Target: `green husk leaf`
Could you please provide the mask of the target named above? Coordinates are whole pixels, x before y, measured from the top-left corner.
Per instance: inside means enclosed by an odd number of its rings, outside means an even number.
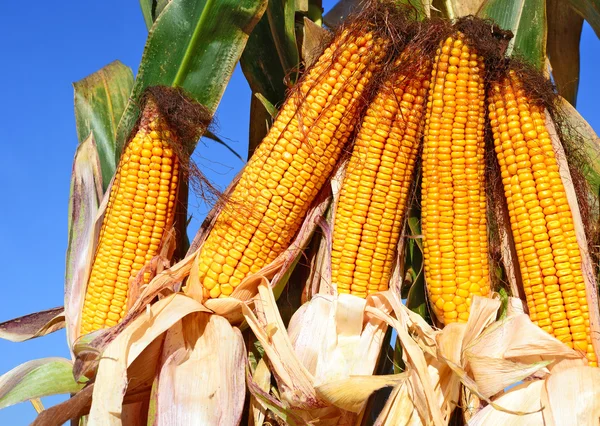
[[[117,127],[129,98],[134,82],[132,70],[118,61],[114,61],[96,72],[73,84],[76,124],[79,142],[83,143],[92,132],[97,147],[102,173],[103,191],[106,189],[115,172],[116,166],[115,146]]]
[[[546,54],[546,44],[547,30],[545,0],[487,0],[478,12],[478,16],[482,18],[490,18],[503,29],[512,31],[514,35],[510,42],[506,51],[506,56],[517,56],[523,58],[538,70],[542,70],[545,64]]]
[[[172,0],[164,9],[151,28],[130,100],[118,127],[116,152],[120,153],[125,142],[138,118],[140,110],[138,105],[145,89],[150,86],[161,85],[173,87],[180,87],[193,99],[214,113],[249,36],[265,9],[267,0]]]
[[[22,342],[34,338],[43,336],[64,328],[65,324],[65,316],[63,306],[30,314],[7,321],[0,324],[0,338],[14,342]]]
[[[573,105],[576,105],[577,94],[579,83],[580,59],[580,52],[579,47],[583,23],[583,18],[574,10],[559,0],[547,0],[546,4],[548,24],[548,43],[547,47],[554,81],[560,95]]]
[[[77,149],[73,164],[69,202],[68,244],[66,258],[65,281],[65,297],[64,301],[67,332],[67,339],[70,346],[78,338],[78,326],[90,268],[94,252],[94,236],[96,231],[98,215],[102,198],[102,179],[100,171],[100,161],[93,134],[88,137]]]
[[[57,357],[34,360],[22,364],[10,371],[0,377],[0,409],[35,398],[58,394],[75,393],[83,387],[83,384],[76,383],[72,374],[72,365],[70,361],[66,359]]]

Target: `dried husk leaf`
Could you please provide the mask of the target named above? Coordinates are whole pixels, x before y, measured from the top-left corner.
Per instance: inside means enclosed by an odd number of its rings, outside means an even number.
[[[7,321],[0,324],[0,338],[14,342],[22,342],[34,338],[44,336],[65,327],[65,316],[63,306],[30,314]]]
[[[545,385],[541,392],[541,404],[544,408],[543,413],[544,424],[548,426],[575,425],[597,425],[600,418],[600,369],[594,367],[580,366],[552,374],[545,380]]]
[[[412,337],[409,331],[412,325],[410,310],[397,299],[397,294],[390,291],[370,295],[367,299],[377,300],[377,307],[368,307],[367,311],[371,316],[381,319],[396,330],[403,352],[403,358],[407,370],[413,370],[418,384],[414,389],[423,393],[423,399],[426,403],[427,409],[426,424],[445,425],[458,399],[458,393],[454,391],[455,386],[451,385],[451,390],[439,388],[439,378],[437,374],[431,375],[429,371],[429,364],[421,347]],[[450,399],[443,398],[442,394],[452,395]],[[395,314],[396,318],[392,317],[391,313]],[[440,404],[440,400],[445,401]]]
[[[548,365],[551,361],[542,361],[529,364],[516,362],[508,360],[489,357],[469,356],[468,361],[473,377],[478,384],[478,388],[482,395],[489,398],[504,390],[508,387],[525,379],[544,367]]]
[[[305,67],[308,68],[316,62],[323,51],[323,45],[330,37],[330,33],[325,29],[308,18],[304,17],[302,48],[302,55]]]
[[[146,347],[183,317],[193,312],[205,312],[209,310],[190,298],[180,294],[175,294],[159,301],[150,307],[146,313],[141,315],[131,322],[104,350],[99,365],[94,387],[92,405],[89,418],[89,426],[100,425],[104,426],[117,425],[121,423],[119,419],[128,382],[127,369]]]
[[[246,305],[242,305],[244,316],[250,327],[262,345],[277,381],[282,400],[298,408],[308,410],[327,406],[327,403],[318,396],[313,386],[314,377],[302,364],[297,357],[278,311],[273,293],[268,280],[264,279],[258,287],[259,297],[255,300],[256,316]]]
[[[160,370],[158,377],[158,391],[156,395],[156,414],[152,425],[219,425],[226,426],[239,424],[245,399],[245,376],[246,354],[243,338],[239,329],[232,327],[227,320],[219,316],[205,313],[195,313],[187,316],[171,328],[166,337]]]
[[[65,296],[64,300],[67,337],[70,349],[79,336],[81,314],[98,233],[101,225],[103,213],[108,202],[108,196],[112,182],[103,200],[102,179],[100,161],[93,135],[91,132],[87,139],[80,144],[77,148],[73,164],[69,205],[69,233],[66,260],[65,285]]]
[[[413,371],[408,379],[402,382],[394,388],[383,409],[375,421],[374,426],[393,426],[397,425],[418,426],[429,424],[427,419],[429,418],[428,409],[421,390],[418,386],[418,381],[416,376]]]
[[[322,397],[336,406],[348,411],[356,413],[360,412],[370,395],[380,389],[387,387],[394,387],[408,379],[408,373],[401,374],[372,376],[351,376],[347,378],[328,382],[315,387]]]
[[[469,345],[465,349],[465,356],[468,361],[472,356],[502,358],[522,362],[532,362],[544,360],[554,361],[562,358],[573,359],[583,358],[582,356],[532,323],[528,316],[524,314],[520,314],[504,319],[493,324],[489,327]]]
[[[517,415],[495,409],[491,404],[485,407],[472,417],[468,423],[469,426],[529,426],[544,425],[541,411],[540,396],[544,384],[544,380],[536,380],[516,386],[495,399],[495,403],[511,411],[521,411],[531,413],[524,415]]]
[[[270,389],[272,376],[263,357],[258,363],[251,379],[258,388],[267,394]],[[250,407],[253,423],[254,421],[254,426],[262,426],[264,423],[266,412],[267,411],[254,395],[251,395],[250,403]]]

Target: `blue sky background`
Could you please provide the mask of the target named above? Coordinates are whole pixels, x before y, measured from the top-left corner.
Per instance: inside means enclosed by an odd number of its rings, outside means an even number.
[[[0,215],[0,267],[2,273],[2,297],[0,301],[0,322],[29,313],[62,305],[63,297],[64,258],[67,240],[67,214],[71,165],[77,142],[74,117],[72,84],[116,59],[136,70],[140,60],[147,33],[138,2],[134,0],[122,0],[45,2],[40,0],[32,2],[5,2],[2,7],[0,34],[3,44],[3,65],[0,69],[0,81],[4,81],[0,106],[2,150],[0,157],[0,192],[2,196]],[[217,112],[217,134],[226,139],[235,150],[246,156],[250,91],[239,66],[233,76]],[[600,130],[598,70],[600,66],[600,43],[587,23],[583,30],[581,46],[582,62],[578,109],[596,130]],[[64,332],[60,331],[45,337],[22,343],[0,342],[0,374],[30,359],[53,356],[69,356]],[[219,145],[207,140],[198,146],[196,159],[210,179],[224,189],[243,163]],[[29,402],[0,410],[0,425],[27,425],[35,418],[35,412]],[[196,230],[208,208],[192,200],[189,211],[195,215],[190,229]],[[64,397],[50,397],[43,400],[46,406],[54,405]],[[327,10],[334,1],[323,1]]]

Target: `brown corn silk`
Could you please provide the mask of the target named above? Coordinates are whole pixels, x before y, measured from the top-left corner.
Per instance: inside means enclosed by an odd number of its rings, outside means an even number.
[[[271,262],[288,247],[311,203],[333,169],[353,131],[373,74],[381,67],[386,44],[382,37],[366,29],[360,31],[344,29],[308,71],[296,90],[287,99],[269,132],[250,160],[217,219],[198,256],[199,280],[203,289],[196,289],[193,283],[187,287],[187,292],[200,298],[227,297],[250,273],[255,273]]]
[[[126,313],[129,284],[146,264],[157,254],[165,233],[173,224],[179,179],[180,163],[175,151],[176,137],[161,115],[154,100],[150,95],[145,104],[137,131],[125,148],[118,166],[101,229],[84,302],[81,325],[81,334],[116,325]],[[143,276],[143,282],[148,283],[150,275],[147,271]]]
[[[413,175],[415,162],[420,146],[431,63],[424,58],[422,63],[416,64],[417,72],[406,69],[406,62],[411,60],[411,56],[420,54],[417,49],[411,48],[404,52],[404,59],[396,63],[400,71],[382,85],[363,118],[345,174],[335,215],[332,248],[332,282],[340,293],[349,293],[363,298],[374,292],[387,290]]]
[[[489,117],[493,131],[495,147],[508,207],[512,230],[530,317],[534,323],[572,348],[585,353],[591,365],[597,365],[590,332],[589,310],[581,264],[582,258],[574,227],[573,217],[560,174],[559,167],[545,119],[544,103],[526,90],[517,72],[510,70],[505,76],[492,83],[489,95]]]
[[[423,147],[422,210],[422,223],[426,285],[433,311],[442,324],[459,321],[465,322],[468,318],[473,295],[489,296],[490,292],[485,185],[484,138],[485,115],[484,60],[461,32],[456,32],[444,40],[436,53],[428,99]]]

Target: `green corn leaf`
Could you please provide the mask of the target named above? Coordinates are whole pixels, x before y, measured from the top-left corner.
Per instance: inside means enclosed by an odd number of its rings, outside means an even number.
[[[290,73],[298,67],[300,61],[299,54],[296,42],[295,21],[296,4],[295,0],[270,0],[266,13],[278,56],[285,73],[289,76],[292,83],[297,79],[297,73]]]
[[[487,0],[478,12],[479,17],[493,19],[502,29],[513,31],[514,37],[510,42],[506,52],[506,56],[519,56],[541,71],[545,65],[547,28],[545,2],[544,0]]]
[[[203,105],[211,112],[215,112],[227,84],[243,50],[249,35],[265,10],[267,0],[172,0],[165,7],[154,23],[150,31],[131,97],[118,127],[116,153],[120,153],[138,118],[139,112],[138,102],[145,89],[150,86],[160,85],[183,88],[191,98]]]
[[[249,38],[240,60],[241,67],[253,93],[251,101],[250,112],[249,145],[249,158],[268,132],[269,114],[264,105],[256,96],[260,95],[271,105],[278,104],[284,100],[286,90],[285,81],[285,72],[279,58],[269,23],[269,16],[265,13],[254,29]]]
[[[145,23],[148,30],[152,27],[153,21],[152,7],[153,7],[154,0],[140,0],[140,8],[141,8]]]
[[[81,389],[84,386],[75,382],[72,372],[72,363],[67,359],[56,357],[33,360],[20,365],[0,377],[0,409],[22,402],[32,399],[52,395],[74,393]]]
[[[159,15],[166,6],[171,0],[140,0],[140,5],[145,22],[148,30],[150,30],[154,22]]]
[[[133,85],[133,74],[130,68],[117,61],[115,61],[83,79],[73,84],[74,88],[75,113],[78,138],[80,143],[84,142],[92,132],[98,151],[102,173],[103,189],[106,190],[115,171],[117,162],[115,154],[115,146],[117,127],[129,98]]]
[[[284,83],[285,76],[285,72],[279,58],[269,23],[268,15],[264,14],[250,36],[240,60],[242,70],[251,88],[254,93],[259,93],[263,96],[272,104],[276,104],[282,101],[285,95],[286,87]]]

